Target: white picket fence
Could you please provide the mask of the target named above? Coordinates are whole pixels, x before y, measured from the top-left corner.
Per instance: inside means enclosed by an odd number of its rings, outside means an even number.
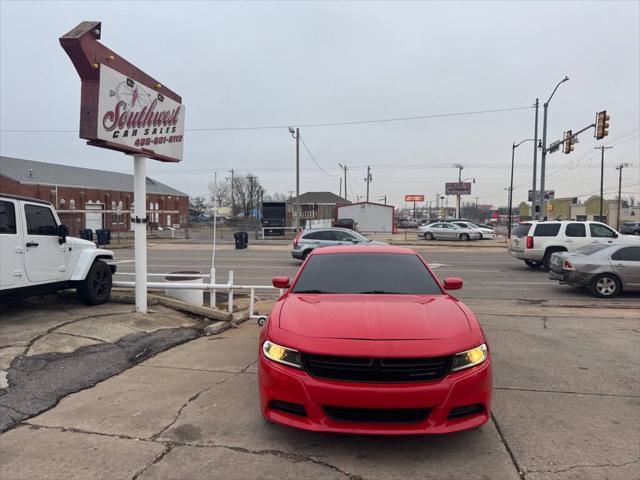
[[[217,290],[226,291],[228,296],[228,312],[233,313],[234,297],[234,291],[248,291],[250,296],[249,313],[249,318],[263,318],[267,315],[255,315],[255,295],[256,291],[267,291],[278,290],[280,295],[284,294],[282,289],[277,289],[271,285],[240,285],[234,283],[234,271],[229,271],[227,283],[211,283],[211,279],[214,275],[206,274],[153,273],[148,273],[147,277],[160,277],[187,278],[200,277],[203,279],[209,279],[208,283],[197,283],[161,282],[147,281],[147,288],[153,289],[172,290],[201,290],[210,292],[210,307],[216,307],[216,302],[215,298]],[[113,287],[120,288],[135,288],[135,282],[131,281],[113,281]],[[130,276],[134,276],[134,273],[124,272],[116,272],[115,275]]]

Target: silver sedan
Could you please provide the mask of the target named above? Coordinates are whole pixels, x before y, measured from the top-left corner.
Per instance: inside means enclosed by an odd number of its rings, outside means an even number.
[[[451,222],[437,222],[430,224],[421,226],[418,230],[418,236],[428,240],[439,239],[467,241],[483,238],[481,234],[477,229],[464,228]]]
[[[615,297],[623,291],[640,291],[640,241],[638,246],[601,244],[591,244],[571,252],[558,252],[553,254],[550,261],[549,278],[563,284],[585,287],[596,297],[609,298]]]

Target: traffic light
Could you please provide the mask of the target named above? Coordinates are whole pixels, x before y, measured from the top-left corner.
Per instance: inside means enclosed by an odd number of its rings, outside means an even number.
[[[571,153],[574,149],[574,144],[578,142],[576,142],[576,138],[572,136],[572,130],[567,130],[564,134],[563,153],[567,154]]]
[[[595,137],[598,140],[603,138],[608,135],[608,132],[610,116],[607,113],[605,109],[604,111],[598,112],[596,116]]]

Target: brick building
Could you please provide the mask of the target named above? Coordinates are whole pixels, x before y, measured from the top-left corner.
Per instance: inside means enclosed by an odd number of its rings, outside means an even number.
[[[51,202],[55,207],[62,222],[68,225],[72,235],[77,235],[80,230],[86,228],[96,229],[105,228],[117,232],[131,231],[130,217],[133,206],[133,175],[0,156],[0,193],[5,193],[41,199]],[[147,177],[147,214],[150,226],[179,224],[187,220],[189,199],[188,195],[164,184]]]

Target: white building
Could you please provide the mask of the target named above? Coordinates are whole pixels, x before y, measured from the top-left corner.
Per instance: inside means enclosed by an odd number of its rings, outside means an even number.
[[[348,205],[339,205],[336,209],[336,216],[338,220],[344,218],[353,219],[357,224],[357,228],[360,232],[367,233],[393,233],[395,226],[395,208],[392,206],[369,202],[361,202]]]

